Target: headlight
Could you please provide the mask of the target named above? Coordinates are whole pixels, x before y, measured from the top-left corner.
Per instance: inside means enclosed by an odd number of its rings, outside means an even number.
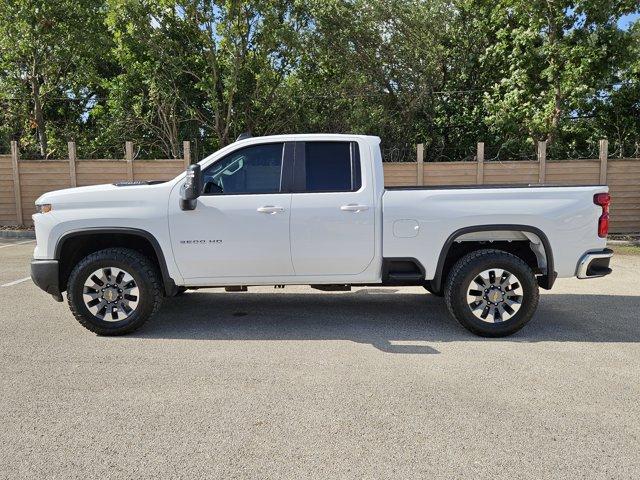
[[[51,211],[52,209],[52,205],[50,204],[36,204],[36,212],[39,213],[47,213]]]

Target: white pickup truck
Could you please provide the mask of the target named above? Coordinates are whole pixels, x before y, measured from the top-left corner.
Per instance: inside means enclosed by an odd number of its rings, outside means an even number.
[[[444,296],[449,312],[467,329],[482,336],[506,336],[522,328],[536,312],[540,287],[550,289],[557,277],[595,278],[608,274],[611,250],[606,249],[609,197],[607,186],[539,186],[385,187],[378,137],[353,135],[286,135],[241,139],[216,152],[170,182],[130,182],[66,189],[43,194],[37,201],[37,213],[33,215],[37,241],[31,268],[33,282],[60,301],[65,290],[72,313],[83,326],[100,335],[116,335],[134,331],[158,310],[163,299],[193,288],[219,287],[242,292],[247,286],[305,284],[321,290],[349,290],[353,285],[422,286],[434,295]]]

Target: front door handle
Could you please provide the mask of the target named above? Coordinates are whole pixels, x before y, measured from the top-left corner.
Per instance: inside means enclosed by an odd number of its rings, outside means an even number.
[[[278,206],[277,206],[268,205],[257,208],[257,211],[261,213],[275,214],[277,213],[284,212],[285,208]]]
[[[340,207],[341,212],[342,211],[347,211],[358,212],[365,211],[369,209],[369,206],[365,205],[351,204],[347,204],[349,205],[344,205]]]

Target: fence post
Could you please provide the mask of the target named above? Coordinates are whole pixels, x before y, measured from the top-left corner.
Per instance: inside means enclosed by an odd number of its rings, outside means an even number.
[[[190,141],[183,141],[183,154],[185,169],[188,168],[191,163],[191,162]]]
[[[484,142],[477,142],[477,153],[476,157],[477,159],[477,175],[476,184],[484,184]]]
[[[417,151],[416,184],[418,186],[422,186],[424,182],[424,144],[420,143],[421,144],[417,144]]]
[[[608,139],[601,139],[599,142],[599,148],[600,170],[600,184],[607,184],[607,171],[608,149]]]
[[[77,187],[76,162],[76,145],[74,141],[69,141],[68,144],[69,169],[71,187]]]
[[[11,141],[11,154],[12,160],[13,180],[14,196],[16,207],[16,213],[17,221],[18,225],[24,225],[22,213],[22,206],[21,193],[19,169],[19,152],[18,145],[17,141]]]
[[[133,167],[133,142],[129,141],[126,141],[125,146],[125,159],[127,163],[127,174],[129,182],[134,180]]]
[[[537,154],[539,165],[539,179],[538,183],[542,184],[545,183],[546,175],[546,151],[547,141],[538,141],[538,150]]]

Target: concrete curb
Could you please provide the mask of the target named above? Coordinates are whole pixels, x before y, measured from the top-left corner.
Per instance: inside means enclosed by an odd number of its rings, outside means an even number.
[[[0,230],[0,238],[9,238],[13,239],[15,238],[22,239],[36,239],[35,231],[31,230]]]

